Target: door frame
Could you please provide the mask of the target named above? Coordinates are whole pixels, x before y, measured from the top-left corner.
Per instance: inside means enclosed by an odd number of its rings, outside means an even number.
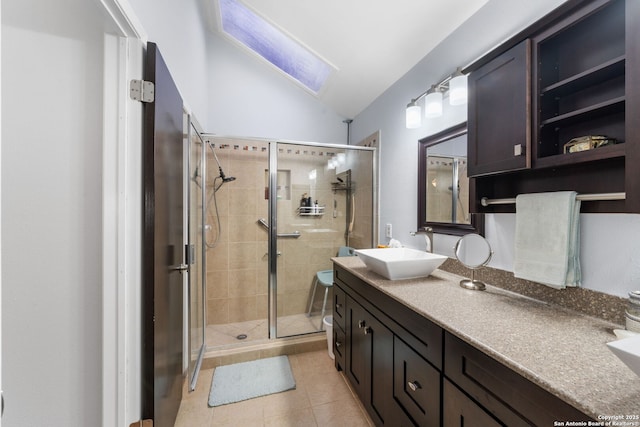
[[[128,0],[100,0],[107,14],[108,31],[104,37],[104,99],[103,128],[103,207],[102,340],[103,355],[102,366],[102,425],[127,426],[140,419],[141,411],[141,258],[142,208],[140,201],[142,197],[142,104],[129,98],[128,82],[132,79],[141,79],[143,54],[147,37]]]

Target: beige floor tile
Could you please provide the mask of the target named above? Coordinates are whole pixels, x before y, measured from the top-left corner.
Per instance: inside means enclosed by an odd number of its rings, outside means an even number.
[[[315,406],[331,402],[347,400],[353,398],[350,390],[345,383],[340,375],[336,373],[338,375],[329,375],[325,373],[318,373],[309,376],[305,376],[304,382],[308,397],[312,406]]]
[[[296,382],[296,389],[263,397],[264,402],[264,417],[267,418],[283,415],[295,411],[312,407],[311,406],[304,385],[299,382]]]
[[[313,407],[312,409],[318,426],[327,427],[339,426],[360,427],[370,427],[369,423],[360,409],[353,399],[346,399],[341,401],[337,401]]]
[[[293,372],[301,377],[315,376],[317,373],[323,374],[331,374],[335,373],[338,378],[340,374],[335,370],[334,360],[330,358],[327,351],[314,351],[312,352],[302,353],[297,355],[298,367],[297,365],[298,372]]]
[[[231,404],[214,407],[212,413],[212,426],[227,425],[231,420],[237,423],[234,425],[261,425],[264,418],[264,399],[257,398]]]
[[[210,392],[211,384],[214,369],[202,369],[199,374],[198,379],[195,390],[193,392],[187,393],[183,396],[183,401],[196,401],[203,400],[207,401]]]
[[[208,398],[214,369],[202,369],[195,391],[184,396],[175,427],[200,427],[241,426],[245,427],[260,426],[318,426],[322,427],[339,426],[371,426],[370,422],[348,387],[343,376],[335,370],[332,360],[328,357],[326,348],[316,351],[291,355],[289,359],[296,381],[296,389],[236,403],[212,408],[208,407]]]
[[[313,411],[309,408],[302,409],[293,411],[272,417],[265,418],[264,426],[280,427],[284,426],[289,427],[309,427],[318,426],[315,419]],[[342,424],[342,426],[346,426],[348,424]]]
[[[176,419],[174,427],[183,427],[210,426],[211,422],[212,412],[211,410],[191,411],[186,411],[181,408]]]

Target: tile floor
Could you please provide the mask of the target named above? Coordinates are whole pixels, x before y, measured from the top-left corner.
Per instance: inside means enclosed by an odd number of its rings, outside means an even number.
[[[214,350],[252,342],[268,341],[268,319],[257,320],[225,324],[208,325],[206,329],[206,340],[209,350]],[[309,317],[305,314],[300,314],[281,317],[278,318],[278,334],[280,337],[311,333],[318,331],[321,325],[321,317],[319,313]],[[236,339],[239,334],[246,334],[247,338],[240,340]]]
[[[213,368],[201,371],[196,390],[189,394],[185,394],[176,422],[175,427],[193,427],[236,426],[250,427],[255,426],[320,427],[343,426],[360,427],[374,426],[364,411],[358,399],[354,396],[343,375],[335,370],[333,360],[329,358],[326,350],[290,355],[289,359],[296,382],[296,389],[289,391],[213,408],[209,408],[207,403],[213,374]]]

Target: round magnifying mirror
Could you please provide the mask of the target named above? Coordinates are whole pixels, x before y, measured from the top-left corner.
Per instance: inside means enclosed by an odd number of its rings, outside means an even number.
[[[474,279],[475,270],[489,263],[493,253],[487,240],[483,237],[477,234],[467,234],[458,240],[454,249],[456,257],[460,263],[466,267],[471,269],[471,278],[462,280],[459,285],[467,289],[478,290],[484,290],[486,285],[482,282]]]

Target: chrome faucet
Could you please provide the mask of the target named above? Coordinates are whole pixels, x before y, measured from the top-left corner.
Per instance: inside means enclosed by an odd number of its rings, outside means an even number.
[[[415,236],[418,234],[424,234],[426,246],[426,251],[432,253],[433,253],[433,228],[431,227],[425,227],[423,228],[418,230],[414,232],[410,232],[411,236]]]

